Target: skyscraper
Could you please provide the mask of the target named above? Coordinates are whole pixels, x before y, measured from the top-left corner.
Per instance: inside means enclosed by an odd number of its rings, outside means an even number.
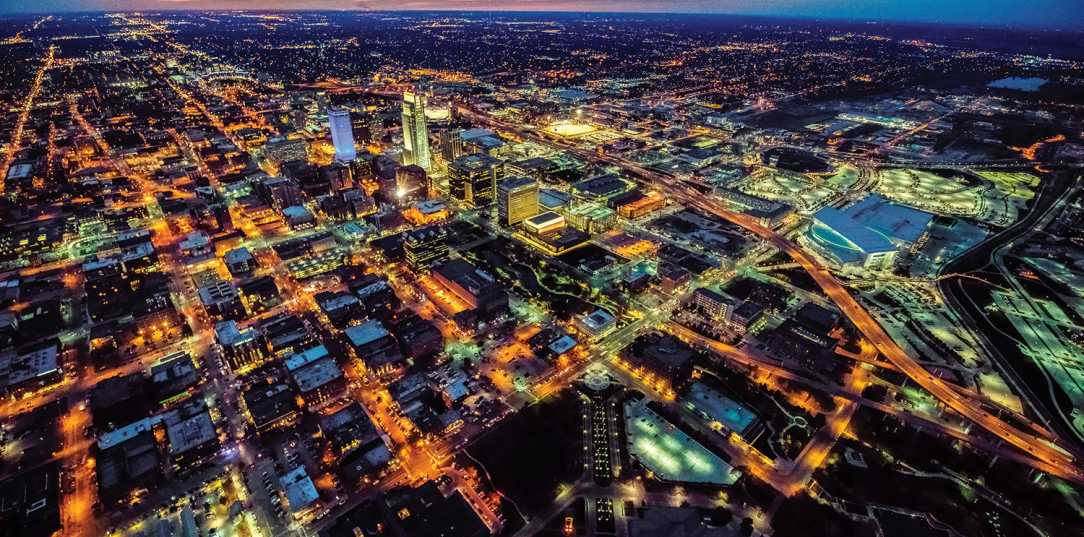
[[[497,201],[499,218],[499,224],[506,226],[512,226],[526,219],[536,215],[539,211],[538,198],[539,188],[538,183],[534,179],[522,177],[510,177],[501,181],[498,185]]]
[[[354,141],[352,123],[350,117],[349,111],[340,109],[328,111],[329,126],[335,151],[335,159],[342,161],[351,161],[357,157]]]
[[[383,119],[379,113],[373,113],[369,115],[367,124],[368,128],[369,136],[368,142],[375,144],[378,144],[383,137],[384,133],[384,124]]]
[[[431,171],[431,160],[429,150],[428,132],[425,115],[426,98],[424,94],[417,94],[410,92],[405,92],[403,97],[402,118],[403,137],[406,152],[403,164],[416,164],[427,171]]]
[[[441,141],[441,151],[443,158],[446,163],[450,163],[464,154],[464,147],[463,140],[461,136],[461,128],[454,130],[448,130],[444,131]]]
[[[504,162],[488,155],[478,153],[459,157],[450,164],[448,170],[449,192],[453,198],[465,202],[468,206],[478,208],[488,207],[493,203],[496,193],[496,181],[504,176]]]

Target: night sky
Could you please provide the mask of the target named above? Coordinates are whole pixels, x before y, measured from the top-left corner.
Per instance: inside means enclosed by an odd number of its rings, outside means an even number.
[[[186,9],[304,9],[455,10],[610,11],[708,13],[726,13],[755,15],[897,21],[931,21],[983,25],[1084,29],[1084,0],[744,0],[417,0],[93,0],[0,0],[0,12],[37,12],[83,10]]]

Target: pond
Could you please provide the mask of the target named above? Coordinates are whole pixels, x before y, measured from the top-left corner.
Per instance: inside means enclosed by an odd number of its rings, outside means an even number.
[[[993,88],[1014,90],[1028,92],[1034,92],[1039,90],[1047,81],[1046,79],[1037,77],[1030,77],[1026,78],[1020,77],[1009,77],[990,82],[987,86]]]

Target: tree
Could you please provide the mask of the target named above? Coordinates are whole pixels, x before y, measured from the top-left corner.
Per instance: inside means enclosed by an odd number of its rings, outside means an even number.
[[[754,528],[753,523],[753,519],[749,517],[746,517],[742,519],[740,528],[741,534],[747,537],[751,536]]]
[[[716,506],[712,512],[712,524],[718,527],[727,526],[733,519],[733,514],[724,506]]]

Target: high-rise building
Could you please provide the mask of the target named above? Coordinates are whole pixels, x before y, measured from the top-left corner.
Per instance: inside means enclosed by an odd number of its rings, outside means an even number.
[[[431,170],[431,160],[429,150],[428,132],[425,115],[426,98],[424,94],[417,94],[410,92],[405,92],[403,97],[402,116],[402,125],[405,149],[404,164],[416,164],[427,171]]]
[[[305,140],[300,138],[294,139],[290,139],[283,137],[277,137],[269,140],[264,146],[263,151],[266,159],[278,165],[280,165],[285,162],[296,160],[304,160],[308,158],[307,149],[307,144]]]
[[[340,109],[328,111],[329,126],[335,151],[335,159],[342,161],[350,161],[357,157],[354,141],[352,123],[350,117],[349,111]]]
[[[448,255],[448,247],[446,241],[447,235],[443,227],[439,225],[432,225],[407,232],[404,241],[404,248],[406,259],[411,268],[416,270],[430,267],[445,260]]]
[[[460,157],[451,163],[448,170],[449,192],[453,198],[464,202],[469,206],[478,208],[487,207],[493,203],[496,193],[496,183],[503,175],[503,161],[484,154],[473,154]]]
[[[513,226],[539,213],[538,195],[539,189],[538,182],[531,178],[521,177],[510,177],[501,181],[498,186],[497,199],[499,219],[500,224],[506,226]]]
[[[445,162],[450,163],[464,154],[464,145],[460,129],[455,130],[448,130],[444,131],[441,140],[441,153]]]
[[[425,197],[427,181],[427,175],[424,169],[415,164],[399,167],[396,171],[396,198],[402,202],[408,201],[420,197]]]
[[[303,98],[300,94],[295,94],[292,99],[290,107],[291,118],[294,130],[303,130],[306,126],[308,118],[308,114],[307,105]]]
[[[336,191],[353,186],[352,171],[352,167],[340,162],[332,162],[330,165],[321,167],[319,171],[322,179],[328,183],[332,191]]]
[[[369,143],[378,143],[383,138],[384,130],[384,126],[383,117],[378,113],[373,113],[369,116],[367,125],[369,134]]]
[[[293,181],[284,177],[267,177],[255,184],[255,190],[259,197],[266,203],[279,210],[289,206],[301,204],[303,201],[300,187]]]

